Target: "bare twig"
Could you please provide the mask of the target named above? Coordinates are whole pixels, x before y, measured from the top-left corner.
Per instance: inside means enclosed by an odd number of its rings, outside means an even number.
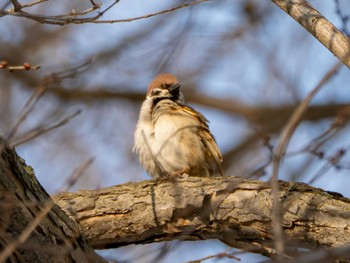
[[[8,6],[9,4],[10,6],[10,1],[8,0],[7,1],[3,1],[5,2],[1,4],[0,9],[1,10],[3,10],[7,8]]]
[[[90,165],[94,162],[95,158],[91,158],[77,168],[70,177],[68,177],[66,181],[61,188],[57,192],[67,191],[68,189],[72,187],[83,174]]]
[[[23,17],[34,20],[40,23],[49,24],[60,25],[62,26],[68,24],[80,24],[92,22],[99,19],[101,17],[109,10],[115,5],[120,1],[116,0],[105,9],[94,16],[86,18],[76,18],[74,14],[68,15],[66,16],[68,17],[60,17],[66,15],[60,15],[56,17],[55,16],[35,15],[25,12],[1,11],[0,9],[0,16],[4,16],[8,15],[12,16]]]
[[[313,184],[317,179],[328,172],[332,167],[338,163],[343,155],[338,152],[335,155],[331,156],[327,159],[327,161],[316,173],[307,183],[309,184]]]
[[[303,152],[310,152],[310,153],[315,155],[320,158],[322,158],[322,152],[318,150],[324,144],[329,141],[336,136],[344,125],[345,120],[340,116],[337,116],[336,120],[332,123],[328,129],[309,142],[308,142],[306,146],[301,147],[301,149],[294,152],[290,153],[285,157],[289,157],[294,156]]]
[[[241,261],[241,259],[233,255],[228,253],[231,248],[230,246],[229,248],[227,248],[225,252],[223,252],[212,255],[207,256],[200,259],[195,260],[186,262],[189,263],[199,263],[203,262],[207,260],[216,258],[217,259],[226,258],[233,259],[237,261]]]
[[[270,141],[270,136],[265,134],[261,134],[261,132],[260,132],[256,134],[260,135],[263,141],[263,145],[268,151],[268,159],[262,164],[253,170],[252,171],[248,171],[245,176],[242,176],[245,178],[250,179],[248,178],[259,177],[265,175],[265,169],[273,162],[274,156],[274,152],[273,150],[274,148]]]
[[[33,66],[26,62],[22,64],[24,65],[14,66],[10,66],[7,61],[0,61],[0,69],[6,69],[11,72],[21,70],[36,70],[40,69],[40,67],[39,65]]]
[[[42,79],[42,85],[47,86],[48,86],[55,83],[59,83],[63,81],[62,80],[66,79],[70,79],[76,77],[77,75],[82,73],[86,71],[89,67],[92,61],[92,59],[88,58],[90,59],[87,59],[81,63],[77,64],[77,65],[67,69],[61,70],[63,71],[54,72],[50,74]],[[50,86],[50,89],[47,90],[51,92],[52,87]]]
[[[102,4],[101,2],[98,6],[97,4],[83,11],[79,12],[78,13],[75,9],[71,10],[70,14],[66,14],[62,15],[52,16],[52,18],[68,18],[74,16],[74,17],[87,15],[88,14],[98,9],[102,6]]]
[[[131,22],[152,17],[164,14],[171,12],[187,7],[205,2],[212,1],[210,0],[199,0],[193,2],[184,4],[171,8],[167,9],[157,12],[137,17],[129,18],[125,19],[109,20],[92,21],[91,23],[116,23],[127,22]]]
[[[284,245],[283,230],[281,220],[281,214],[279,201],[278,196],[279,189],[278,188],[278,175],[280,164],[285,153],[291,138],[293,134],[301,120],[303,115],[306,111],[309,104],[314,97],[321,88],[329,81],[331,77],[335,74],[342,64],[338,63],[333,66],[321,80],[318,84],[309,94],[299,105],[295,110],[287,123],[281,133],[280,139],[276,151],[274,158],[273,165],[273,173],[271,179],[271,188],[273,204],[273,213],[272,222],[273,230],[275,237],[275,245],[278,256],[284,254]]]
[[[79,114],[80,110],[65,119],[55,124],[51,127],[45,128],[40,127],[29,132],[23,137],[14,142],[12,142],[20,126],[26,119],[35,106],[39,100],[44,94],[49,86],[54,83],[60,83],[63,79],[75,77],[78,74],[86,70],[91,62],[91,58],[72,68],[59,72],[53,73],[48,76],[43,78],[41,85],[35,89],[32,95],[29,99],[26,104],[23,108],[14,126],[10,130],[6,136],[7,144],[13,146],[18,145],[24,142],[37,137],[42,134],[52,130],[65,124],[72,118]],[[0,154],[5,146],[2,142],[0,145]]]
[[[50,1],[48,0],[38,0],[36,1],[25,4],[22,4],[22,9],[29,7],[36,6],[34,5],[40,4],[44,2]]]
[[[193,2],[180,5],[172,8],[149,14],[137,17],[129,18],[125,19],[105,20],[97,20],[102,16],[115,5],[120,1],[116,0],[109,6],[101,12],[94,16],[82,18],[83,17],[75,17],[79,15],[84,15],[94,10],[100,8],[93,4],[93,7],[81,13],[72,13],[65,15],[51,16],[39,15],[35,15],[21,11],[20,12],[6,11],[0,11],[0,16],[4,16],[8,15],[12,16],[23,17],[34,20],[41,23],[58,25],[77,24],[91,23],[102,24],[130,22],[148,18],[164,14],[178,10],[187,7],[201,3],[211,1],[209,0],[198,0]]]
[[[98,6],[98,4],[97,4],[92,0],[90,0],[91,4],[94,6]]]
[[[52,130],[62,126],[69,122],[71,119],[75,117],[81,113],[81,110],[79,110],[74,113],[66,117],[62,120],[51,126],[47,127],[38,127],[28,132],[12,142],[8,142],[11,148],[12,147],[16,147],[22,144],[40,136]]]
[[[39,86],[34,92],[24,107],[17,121],[14,126],[5,138],[9,141],[13,138],[17,131],[20,125],[24,122],[27,117],[39,100],[43,95],[45,93],[46,89],[45,87]]]
[[[225,258],[234,259],[238,261],[242,260],[241,259],[232,255],[225,253],[217,253],[219,254],[211,255],[207,256],[197,260],[189,261],[187,262],[190,263],[200,263],[210,259],[216,259],[214,258],[218,259]]]

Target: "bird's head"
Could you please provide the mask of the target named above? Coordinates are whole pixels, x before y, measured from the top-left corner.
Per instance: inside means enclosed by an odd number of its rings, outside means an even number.
[[[182,93],[180,91],[180,85],[177,78],[174,75],[167,73],[163,74],[161,74],[157,75],[149,85],[148,88],[147,96],[153,100],[155,102],[157,102],[164,99],[169,99],[175,101],[176,103],[183,104],[184,102],[184,97]]]

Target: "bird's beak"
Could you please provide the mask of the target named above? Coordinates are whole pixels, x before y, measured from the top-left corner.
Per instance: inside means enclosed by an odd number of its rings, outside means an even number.
[[[172,84],[169,88],[169,92],[173,94],[178,94],[179,92],[180,86],[181,88],[180,84],[176,83],[177,84]]]

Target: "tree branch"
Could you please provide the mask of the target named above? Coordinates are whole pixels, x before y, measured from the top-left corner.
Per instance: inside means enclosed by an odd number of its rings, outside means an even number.
[[[271,0],[279,7],[293,18],[308,31],[349,68],[350,68],[350,41],[348,37],[339,30],[331,23],[324,17],[305,0]]]
[[[94,248],[108,248],[178,239],[187,240],[219,239],[231,246],[272,257],[275,253],[271,224],[272,212],[271,190],[269,183],[235,177],[205,178],[184,176],[158,181],[146,181],[121,185],[93,191],[81,191],[74,193],[62,193],[53,198],[58,205],[79,224],[82,233]],[[300,183],[279,181],[279,199],[282,209],[282,224],[287,240],[286,254],[292,254],[290,247],[299,247],[311,249],[324,248],[337,248],[350,244],[350,200],[336,193],[328,192]],[[4,249],[24,231],[46,208],[47,203],[52,204],[46,193],[38,183],[31,169],[10,149],[5,147],[1,155],[0,166],[0,221],[0,246]],[[22,257],[30,258],[34,262],[71,262],[72,258],[82,263],[91,258],[95,263],[100,260],[87,245],[74,223],[54,204],[47,217],[42,219],[27,240],[17,244],[9,259],[18,262],[25,262]]]
[[[14,9],[9,11],[0,10],[0,16],[13,16],[22,17],[36,21],[40,23],[47,24],[58,25],[63,26],[69,24],[77,24],[94,23],[98,24],[131,22],[134,21],[148,18],[172,12],[191,6],[210,1],[211,0],[199,0],[184,4],[157,12],[148,14],[141,16],[129,18],[121,19],[103,20],[99,20],[103,15],[119,2],[119,0],[116,0],[102,11],[96,15],[89,17],[83,17],[87,14],[100,8],[101,6],[94,3],[94,1],[92,7],[82,12],[75,12],[67,14],[61,15],[52,16],[33,14],[21,11],[25,7],[29,7],[43,2],[45,1],[37,1],[33,3],[21,6],[16,0],[11,0],[12,4],[14,5]]]
[[[185,176],[159,181],[145,181],[137,183],[130,183],[93,191],[79,191],[75,193],[62,193],[54,197],[57,204],[80,225],[85,236],[93,247],[99,249],[120,247],[132,244],[141,244],[178,239],[187,240],[219,239],[232,246],[269,256],[275,254],[271,224],[272,212],[271,189],[269,183],[235,177],[208,178],[190,177]],[[340,247],[350,243],[350,200],[343,197],[339,194],[328,192],[300,183],[278,181],[280,189],[279,196],[283,217],[283,227],[287,237],[287,246],[295,246],[312,249],[321,248]]]
[[[16,154],[14,150],[6,147],[6,143],[0,136],[0,147],[2,150],[0,154],[0,262],[36,262],[40,263],[53,262],[61,263],[76,262],[106,262],[95,253],[80,234],[79,229],[75,222],[69,218],[58,206],[54,204],[48,195],[36,179],[32,169]]]
[[[186,94],[186,100],[192,103],[216,109],[243,117],[256,125],[260,125],[268,131],[273,131],[277,130],[284,125],[297,106],[293,104],[288,105],[276,106],[261,105],[253,106],[239,102],[230,98],[217,98],[203,94],[191,93]],[[58,98],[64,100],[83,102],[88,102],[95,101],[99,102],[102,100],[115,100],[119,99],[124,100],[135,101],[141,103],[145,98],[144,92],[128,91],[135,90],[135,87],[129,87],[121,91],[115,90],[118,88],[111,86],[99,86],[92,90],[84,90],[72,87],[69,89],[54,85],[50,85],[46,91],[54,95]],[[349,104],[342,104],[330,103],[323,105],[313,105],[308,108],[303,118],[306,121],[318,121],[321,119],[337,117],[338,114],[342,114],[345,118],[350,116],[349,109]],[[29,85],[24,88],[33,89]],[[271,122],[271,116],[274,116],[273,120]]]

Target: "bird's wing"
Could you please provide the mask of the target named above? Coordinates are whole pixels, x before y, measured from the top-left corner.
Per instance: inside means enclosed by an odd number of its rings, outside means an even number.
[[[186,106],[182,106],[184,111],[189,114],[195,117],[199,121],[200,125],[200,129],[198,129],[198,134],[202,140],[202,141],[204,145],[207,149],[211,156],[209,156],[213,159],[216,170],[220,173],[221,176],[223,176],[223,172],[221,164],[222,160],[222,156],[214,137],[211,133],[209,129],[208,122],[209,122],[202,114],[190,107]]]

